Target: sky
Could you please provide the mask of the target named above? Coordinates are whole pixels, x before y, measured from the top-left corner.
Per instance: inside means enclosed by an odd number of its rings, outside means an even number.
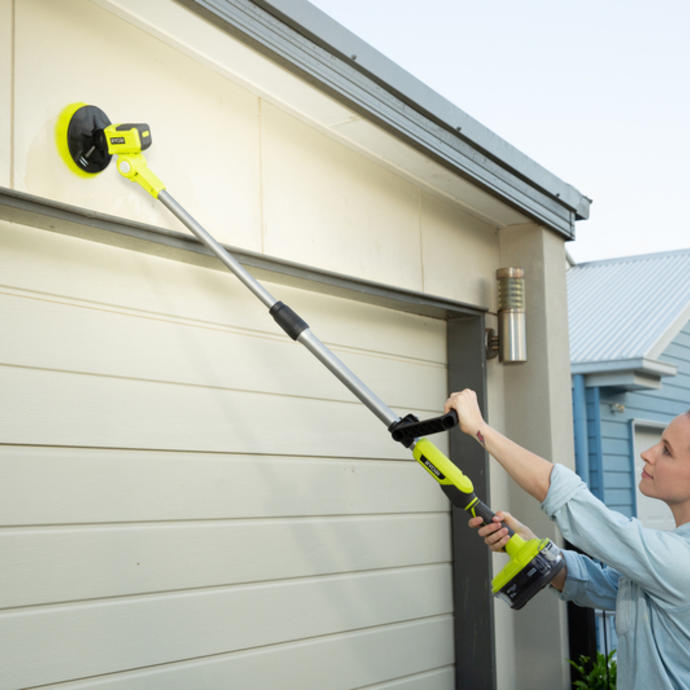
[[[690,2],[684,0],[389,0],[310,0],[313,4],[424,83],[592,201],[589,219],[576,222],[576,239],[565,246],[576,262],[690,248],[690,225]]]

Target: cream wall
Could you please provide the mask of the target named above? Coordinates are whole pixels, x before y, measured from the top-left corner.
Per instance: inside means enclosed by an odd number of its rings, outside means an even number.
[[[219,239],[251,250],[261,249],[258,98],[87,0],[67,0],[59,3],[31,0],[16,4],[15,189],[159,226],[182,228],[160,204],[118,175],[113,165],[104,173],[86,181],[70,172],[58,155],[54,142],[55,118],[68,103],[83,101],[98,105],[114,120],[147,121],[152,127],[153,146],[146,154],[152,169],[162,176],[170,191],[199,216],[200,221],[215,229]]]
[[[411,183],[379,163],[367,159],[290,115],[267,103],[262,108],[262,163],[264,214],[264,245],[267,253],[299,262],[388,284],[400,285],[417,290],[422,289],[421,263],[419,254],[420,238],[419,190]]]
[[[0,185],[10,186],[11,148],[12,89],[13,9],[13,0],[0,0],[0,7],[0,154]]]
[[[53,141],[56,116],[65,105],[78,100],[96,104],[114,119],[147,121],[151,125],[154,143],[147,153],[150,166],[163,180],[172,194],[224,243],[395,286],[435,293],[488,307],[494,288],[486,270],[492,270],[499,255],[495,228],[410,180],[399,171],[335,139],[261,97],[88,0],[67,0],[57,3],[40,0],[25,0],[16,6],[15,189],[159,226],[180,229],[180,225],[155,201],[118,176],[113,166],[87,182],[71,173],[58,156]],[[445,239],[463,250],[451,253],[438,250],[437,239]]]

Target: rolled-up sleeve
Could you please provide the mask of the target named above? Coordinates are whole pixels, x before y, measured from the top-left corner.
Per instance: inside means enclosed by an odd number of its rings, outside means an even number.
[[[560,596],[564,600],[573,602],[577,605],[610,610],[615,610],[618,587],[619,573],[612,568],[604,566],[588,557],[566,549],[563,553],[565,559],[567,570],[566,582]]]
[[[651,594],[672,605],[685,605],[690,597],[690,547],[683,537],[670,532],[644,528],[638,520],[628,518],[608,508],[598,499],[591,494],[582,480],[572,471],[561,465],[555,465],[552,471],[550,487],[542,506],[547,515],[556,521],[564,537],[573,544],[594,558],[603,562],[625,577],[637,583]],[[588,567],[578,560],[578,575],[586,575]],[[568,561],[568,579],[572,578]]]

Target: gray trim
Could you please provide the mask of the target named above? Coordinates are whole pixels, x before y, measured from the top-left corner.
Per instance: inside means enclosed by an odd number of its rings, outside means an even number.
[[[493,598],[491,588],[492,566],[490,552],[475,531],[467,527],[468,515],[465,510],[452,505],[453,582],[454,602],[455,689],[476,688],[491,690],[496,688],[496,661]],[[476,391],[480,406],[486,416],[487,399],[485,347],[485,320],[483,316],[467,317],[450,319],[447,326],[448,376],[448,391],[456,391],[467,387]],[[456,427],[450,431],[450,457],[457,459],[458,466],[472,480],[476,493],[486,504],[490,504],[488,465],[484,449]]]
[[[11,190],[0,186],[0,217],[9,221],[120,247],[131,249],[207,267],[225,270],[211,251],[190,235],[66,204],[49,199]],[[345,275],[318,269],[245,250],[227,246],[227,250],[258,279],[280,283],[421,315],[444,319],[464,314],[475,315],[483,313],[485,309],[453,300],[355,278]]]
[[[469,180],[540,223],[569,239],[574,239],[574,220],[588,217],[590,200],[531,160],[387,59],[304,0],[176,0],[278,62],[436,160],[455,173]]]

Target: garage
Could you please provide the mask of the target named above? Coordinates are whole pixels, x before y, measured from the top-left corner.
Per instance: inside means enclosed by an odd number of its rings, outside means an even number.
[[[451,528],[448,501],[372,415],[306,351],[282,334],[254,297],[229,273],[17,224],[4,224],[2,319],[12,336],[1,341],[3,389],[18,392],[3,418],[0,465],[8,499],[2,505],[4,569],[0,578],[1,608],[15,612],[0,619],[3,648],[15,661],[3,671],[3,687],[22,687],[115,673],[105,687],[145,687],[152,673],[164,687],[189,687],[188,665],[211,678],[252,680],[259,687],[277,687],[283,672],[279,660],[293,645],[310,660],[300,687],[324,688],[324,676],[339,676],[344,687],[425,672],[431,684],[453,674]],[[265,284],[288,300],[351,368],[397,410],[429,417],[437,413],[446,393],[446,321],[289,286]],[[438,445],[448,453],[447,439],[439,435]]]

